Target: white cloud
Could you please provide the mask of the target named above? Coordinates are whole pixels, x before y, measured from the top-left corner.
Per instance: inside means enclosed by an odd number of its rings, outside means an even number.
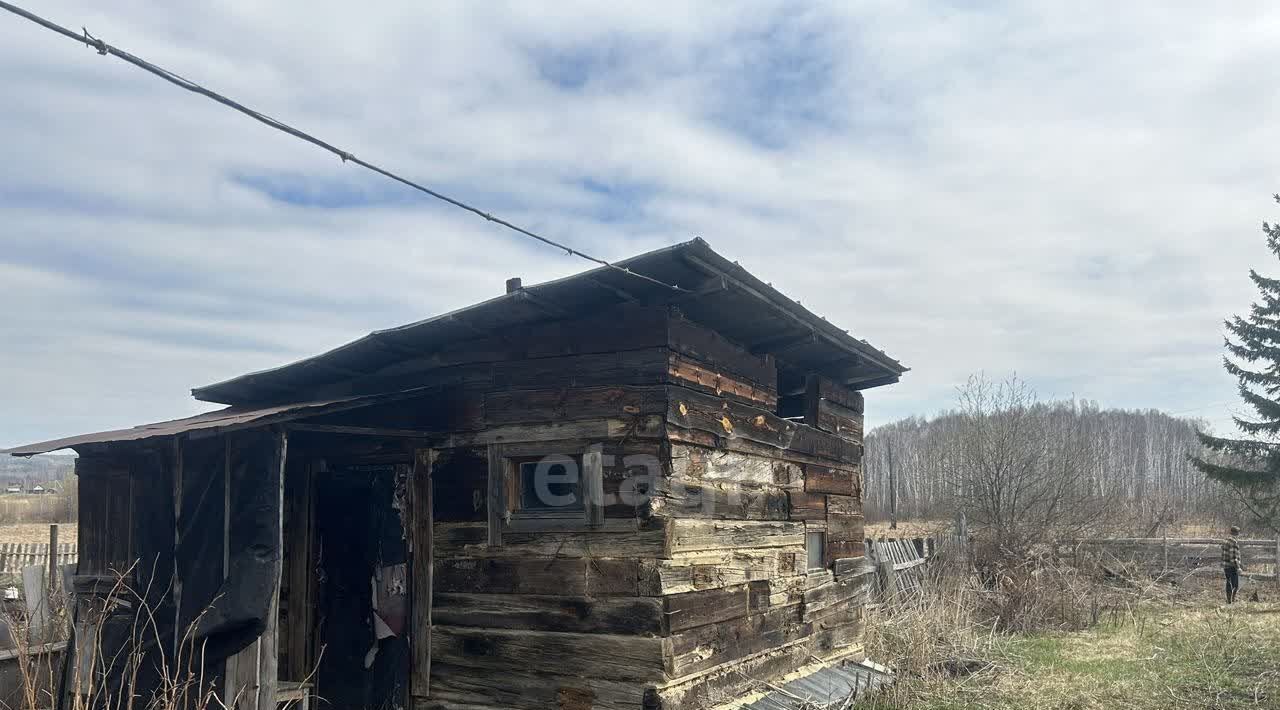
[[[1245,270],[1269,265],[1257,223],[1274,218],[1277,96],[1269,85],[1280,16],[1270,5],[988,3],[977,7],[881,2],[819,6],[589,3],[201,3],[166,6],[62,0],[36,9],[305,128],[365,157],[611,259],[698,235],[784,291],[914,367],[901,384],[869,393],[871,421],[941,409],[968,373],[1018,371],[1047,395],[1079,395],[1113,406],[1185,409],[1220,423],[1229,410],[1233,383],[1219,370],[1221,319],[1252,300]],[[9,15],[0,17],[0,86],[4,87],[0,150],[0,445],[193,412],[186,388],[320,351],[372,329],[411,321],[496,294],[508,275],[538,281],[587,266],[371,178],[313,148]],[[341,208],[290,204],[252,187],[263,184],[316,199],[340,198]]]

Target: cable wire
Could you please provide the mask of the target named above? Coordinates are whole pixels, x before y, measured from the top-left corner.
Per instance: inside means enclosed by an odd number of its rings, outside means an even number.
[[[7,2],[0,0],[1,8],[96,50],[99,55],[116,57],[186,90],[203,96],[248,116],[264,124],[336,155],[345,163],[352,163],[521,234],[580,258],[677,292],[686,291],[679,286],[667,283],[591,255],[538,234],[364,160],[325,141],[249,107],[94,37],[84,28],[78,33]]]

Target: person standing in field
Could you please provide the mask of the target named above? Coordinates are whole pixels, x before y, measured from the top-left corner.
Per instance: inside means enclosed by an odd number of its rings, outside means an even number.
[[[1239,575],[1243,568],[1238,537],[1240,530],[1238,526],[1231,526],[1229,536],[1222,544],[1222,561],[1226,584],[1226,595],[1228,605],[1235,602],[1239,589]]]

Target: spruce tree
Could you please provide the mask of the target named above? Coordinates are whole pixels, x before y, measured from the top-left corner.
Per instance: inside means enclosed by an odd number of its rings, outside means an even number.
[[[1229,335],[1225,339],[1227,354],[1223,359],[1225,369],[1238,380],[1239,395],[1256,416],[1251,417],[1233,416],[1234,421],[1244,438],[1226,438],[1199,432],[1200,441],[1207,450],[1207,456],[1192,458],[1195,465],[1211,478],[1229,486],[1262,523],[1280,532],[1280,279],[1268,278],[1251,269],[1250,277],[1260,292],[1260,301],[1253,303],[1247,319],[1237,315],[1224,322]],[[1280,224],[1273,224],[1262,224],[1269,250],[1280,259]],[[1280,193],[1273,198],[1280,204]]]

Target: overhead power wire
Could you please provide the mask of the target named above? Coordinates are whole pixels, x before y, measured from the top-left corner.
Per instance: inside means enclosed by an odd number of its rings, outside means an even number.
[[[577,257],[674,291],[683,292],[682,288],[593,256],[529,230],[359,158],[353,154],[281,121],[271,117],[123,50],[109,44],[93,36],[84,28],[78,33],[7,2],[0,0],[1,8],[93,49],[101,55],[113,56],[159,77],[183,89],[203,96],[246,115],[264,124],[336,155],[345,163],[352,163],[516,232]]]

